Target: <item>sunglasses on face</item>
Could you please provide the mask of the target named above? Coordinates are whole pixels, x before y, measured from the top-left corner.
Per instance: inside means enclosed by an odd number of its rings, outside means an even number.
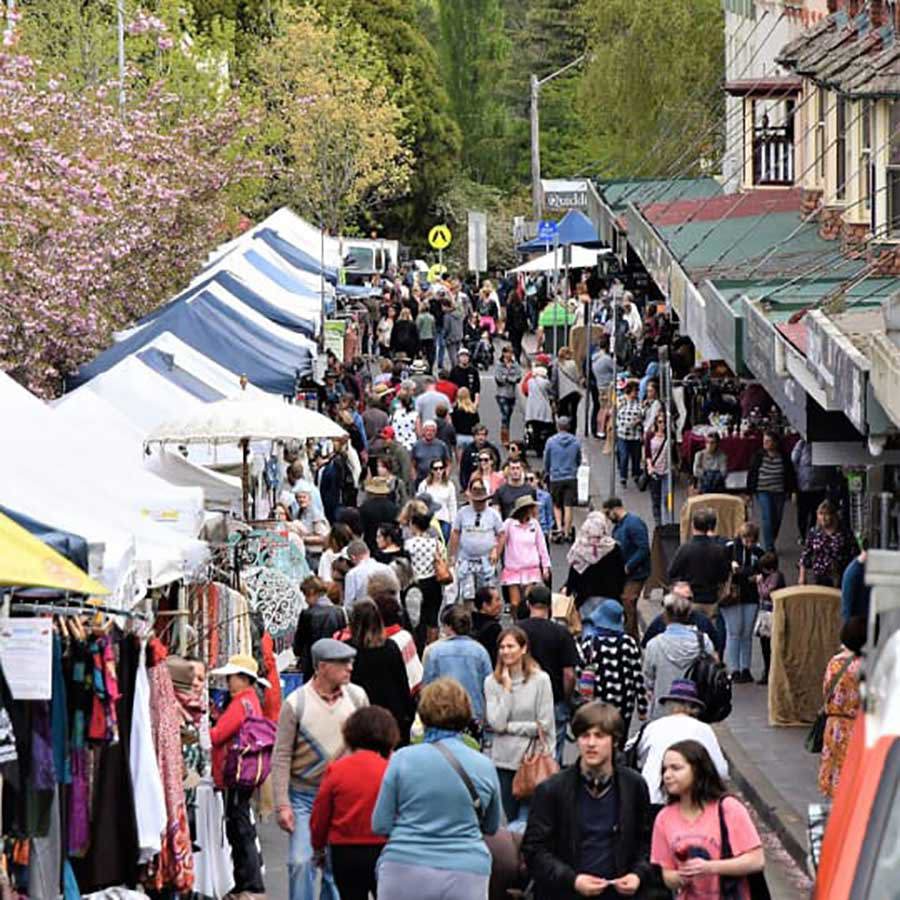
[[[483,463],[485,462],[489,462],[491,461],[491,457],[487,456],[482,456],[484,457],[479,457],[479,461]]]
[[[431,467],[431,471],[436,472],[445,470],[443,465],[436,465]]]

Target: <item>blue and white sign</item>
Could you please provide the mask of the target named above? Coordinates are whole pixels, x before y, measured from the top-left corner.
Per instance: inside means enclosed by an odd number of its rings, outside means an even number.
[[[554,220],[540,220],[538,226],[538,231],[537,236],[539,240],[547,242],[552,242],[558,234],[559,228],[558,222]]]

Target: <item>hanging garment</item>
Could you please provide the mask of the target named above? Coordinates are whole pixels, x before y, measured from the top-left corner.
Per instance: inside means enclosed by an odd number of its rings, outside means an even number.
[[[67,690],[63,669],[62,642],[59,633],[54,633],[52,649],[52,688],[50,717],[54,763],[57,781],[61,784],[69,784],[71,780],[70,747]]]
[[[32,838],[28,870],[28,878],[29,896],[37,898],[56,898],[60,892],[63,856],[62,833],[60,818],[59,787],[53,790],[50,810],[49,827],[46,836]]]
[[[93,702],[92,689],[92,661],[86,641],[73,641],[69,648],[69,673],[67,695],[71,727],[70,734],[70,745],[71,786],[68,794],[67,843],[69,856],[81,858],[86,854],[90,843],[90,774],[91,764],[86,743],[87,724],[89,720]]]
[[[180,892],[191,892],[194,879],[193,859],[182,774],[182,756],[178,707],[170,673],[164,662],[167,652],[158,641],[152,640],[151,644],[155,664],[149,670],[151,724],[159,769],[164,789],[167,821],[159,856],[147,867],[145,885],[156,890],[167,888]]]
[[[93,675],[94,699],[88,734],[89,740],[106,743],[117,743],[120,737],[117,706],[121,696],[116,675],[115,660],[112,645],[107,637],[101,637],[90,643],[93,662]]]
[[[150,707],[150,688],[143,649],[141,649],[136,676],[129,758],[131,779],[135,805],[139,854],[138,863],[142,865],[147,863],[161,850],[161,836],[166,826],[166,803],[153,740]]]
[[[13,726],[11,719],[5,708],[0,705],[0,766],[5,766],[16,762],[18,757]]]
[[[91,787],[90,842],[83,859],[72,859],[74,872],[82,891],[89,894],[114,885],[136,886],[137,882],[137,862],[138,854],[136,817],[128,761],[139,646],[131,636],[117,642],[118,656],[117,683],[122,696],[116,705],[120,742],[113,744],[102,744],[90,749],[97,759],[96,765],[88,766],[88,783]]]
[[[225,837],[223,795],[215,791],[210,780],[206,779],[196,789],[196,839],[201,851],[194,854],[196,876],[194,889],[196,893],[206,897],[221,898],[226,896],[234,885],[232,859],[230,846]]]

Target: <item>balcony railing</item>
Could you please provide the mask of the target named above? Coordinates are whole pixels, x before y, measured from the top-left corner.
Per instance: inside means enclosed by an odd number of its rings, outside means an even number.
[[[792,134],[785,127],[763,127],[754,129],[753,138],[753,185],[792,185],[794,178],[794,159]]]

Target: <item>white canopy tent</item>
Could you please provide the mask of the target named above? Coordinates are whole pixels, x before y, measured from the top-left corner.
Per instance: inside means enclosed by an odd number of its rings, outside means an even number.
[[[86,422],[74,427],[51,408],[0,372],[0,403],[13,438],[0,443],[0,466],[15,477],[5,478],[0,493],[0,502],[20,512],[85,537],[90,543],[104,546],[102,571],[97,574],[123,605],[132,603],[137,569],[141,589],[147,578],[152,586],[178,579],[204,562],[208,552],[205,544],[180,532],[176,526],[194,520],[198,529],[202,521],[203,496],[200,489],[174,487],[144,470],[138,462],[121,457],[117,452],[105,452],[102,440],[90,433]]]
[[[179,453],[159,450],[146,454],[143,444],[143,431],[117,409],[95,392],[79,390],[66,396],[56,406],[56,414],[65,418],[72,427],[81,427],[81,423],[88,423],[98,442],[123,458],[140,462],[147,470],[172,485],[183,487],[200,487],[203,491],[206,509],[236,509],[240,503],[241,493],[240,479],[210,470],[187,459]]]
[[[261,241],[255,240],[255,236],[263,229],[270,229],[278,232],[280,236],[318,261],[322,253],[322,234],[321,230],[286,207],[283,207],[236,238],[219,246],[210,255],[207,262],[210,268],[226,255],[238,248],[261,245]],[[327,268],[340,268],[342,261],[339,240],[326,234],[324,238],[324,263]],[[311,275],[316,281],[316,288],[318,291],[318,276]]]
[[[535,258],[511,270],[514,273],[546,272],[564,268],[563,261],[563,248],[560,247],[557,252],[551,251]],[[590,268],[597,265],[599,257],[611,254],[611,249],[591,249],[578,245],[571,245],[571,253],[570,268]]]

